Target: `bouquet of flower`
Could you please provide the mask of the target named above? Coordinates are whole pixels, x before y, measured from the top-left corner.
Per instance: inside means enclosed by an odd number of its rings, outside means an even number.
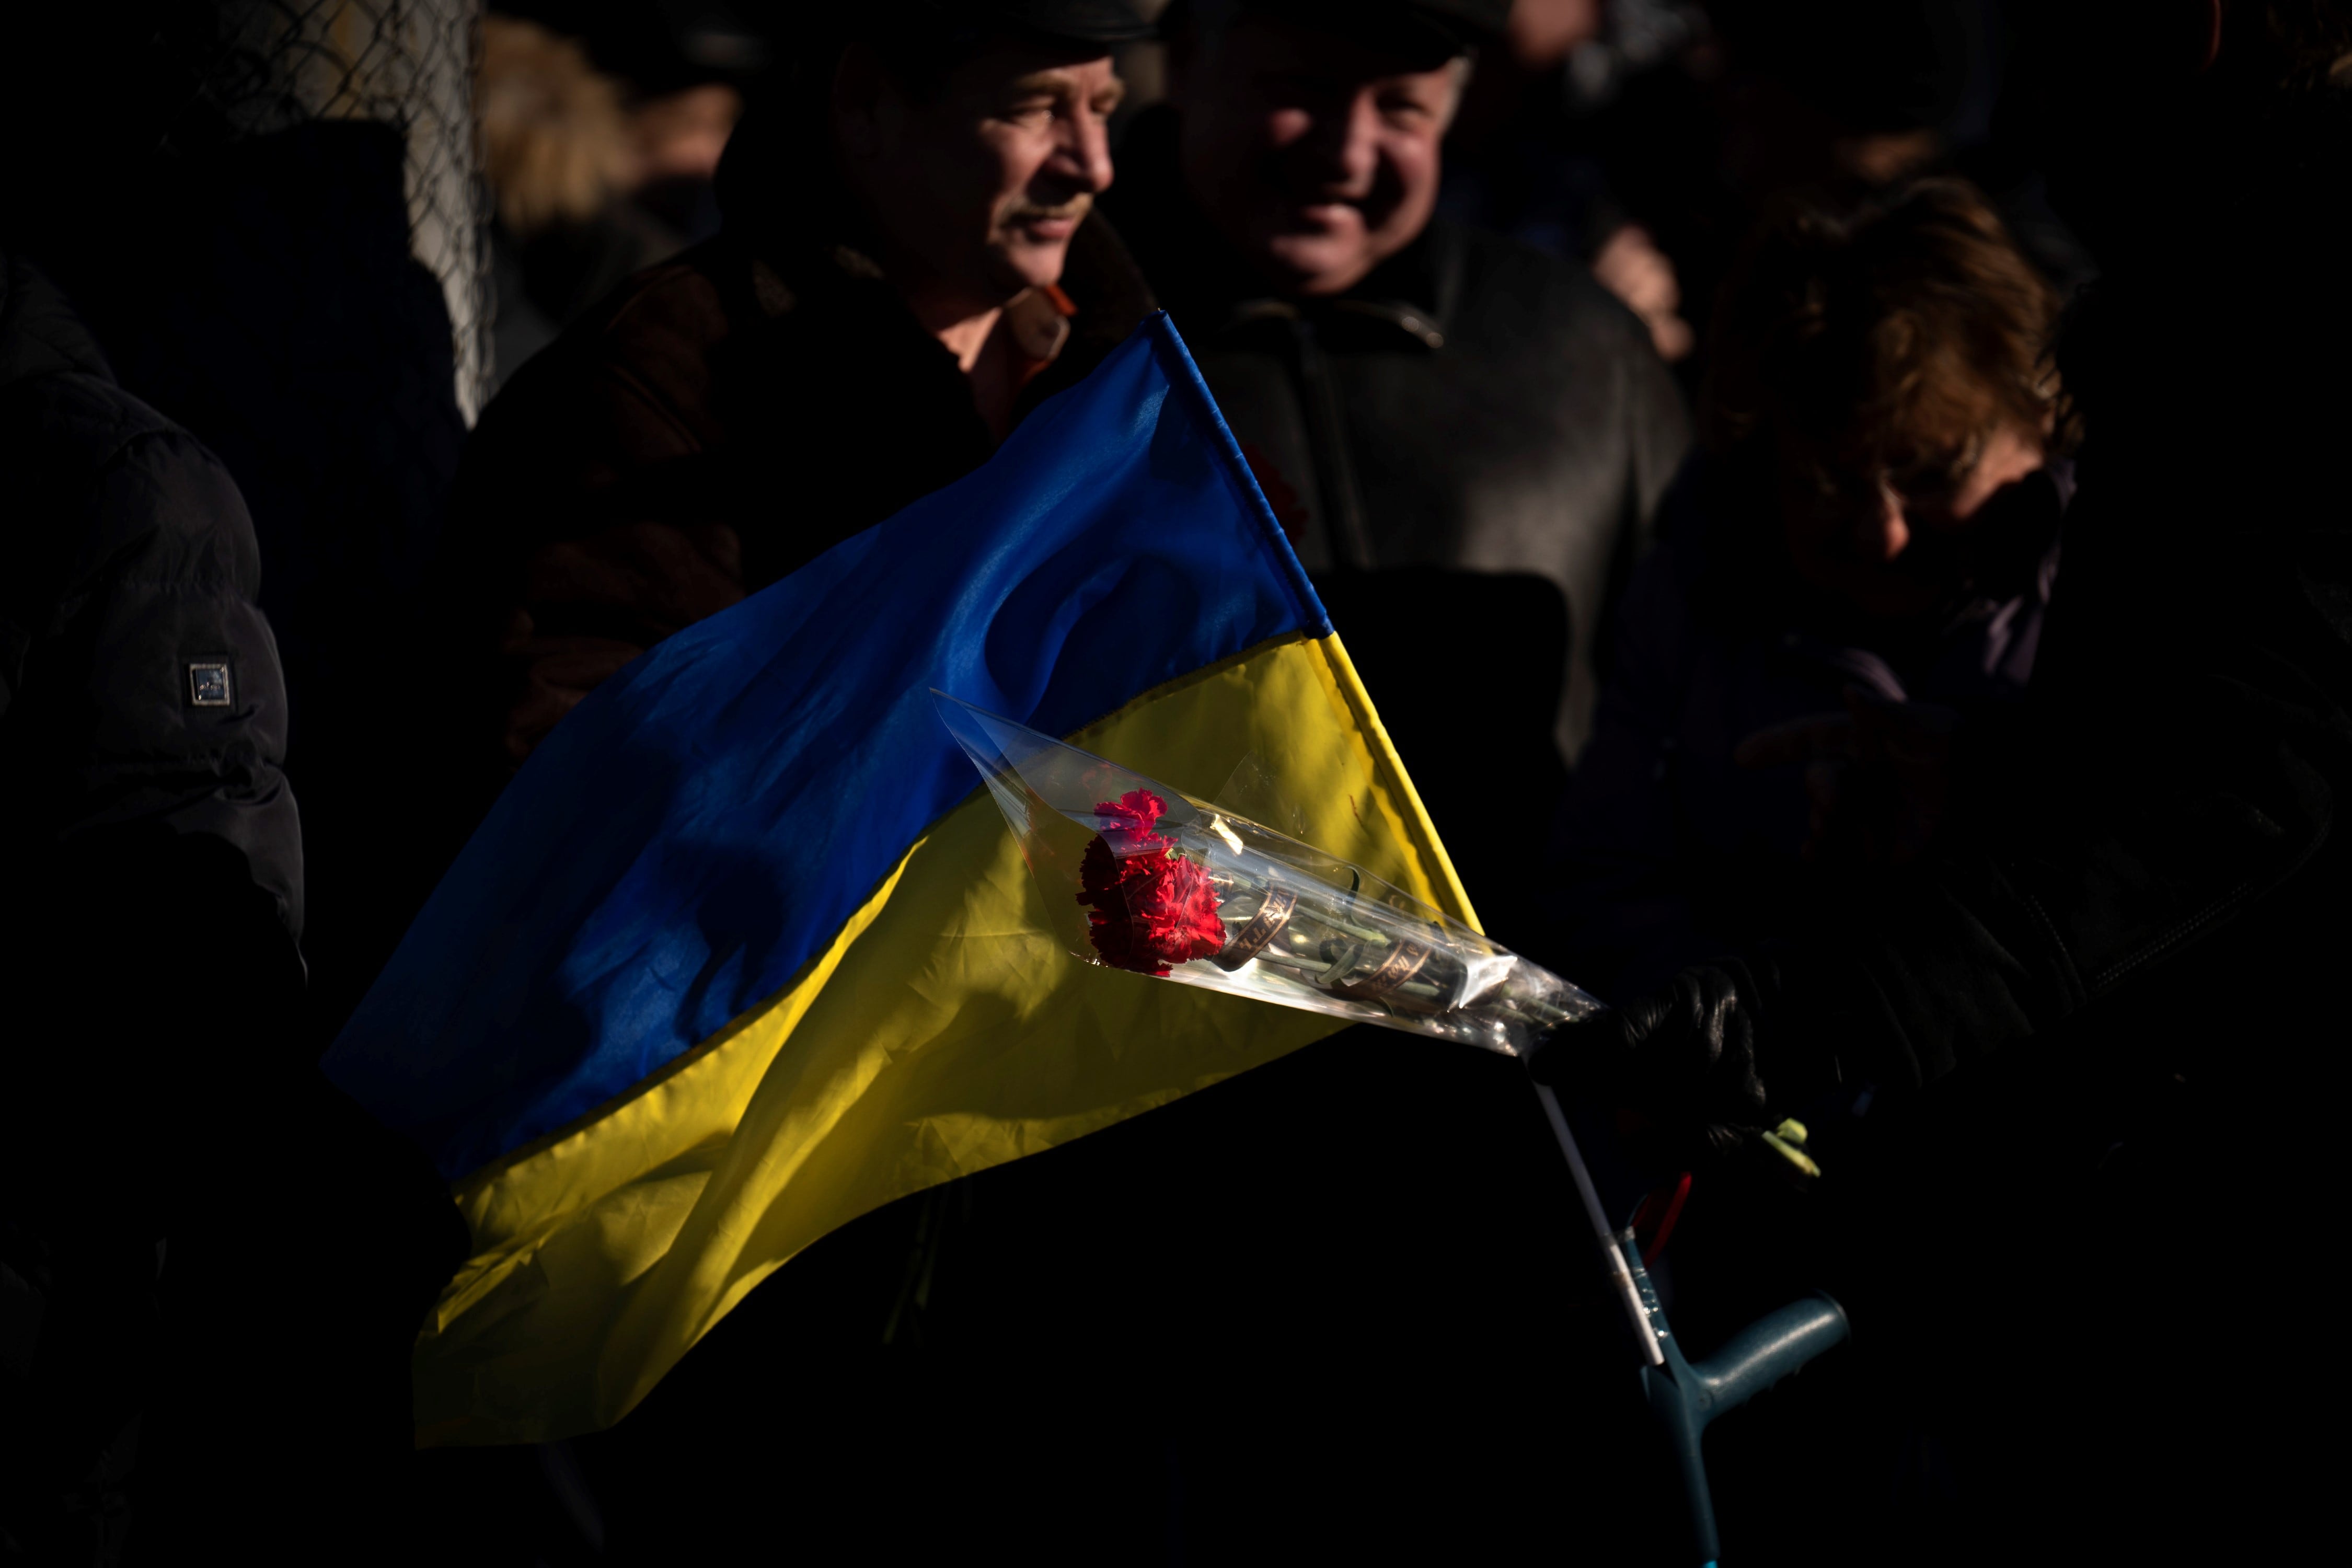
[[[1600,1009],[1582,991],[1351,864],[1016,723],[939,693],[941,717],[980,772],[1019,840],[1054,921],[1075,955],[1093,963],[1523,1056],[1556,1026]]]

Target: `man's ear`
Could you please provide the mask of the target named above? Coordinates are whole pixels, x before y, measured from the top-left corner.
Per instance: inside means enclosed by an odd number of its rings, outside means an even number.
[[[830,89],[830,120],[835,142],[845,156],[863,160],[877,156],[888,143],[895,94],[883,61],[867,44],[854,42],[845,47],[835,68]]]
[[[1450,128],[1463,106],[1475,73],[1475,57],[1474,53],[1466,52],[1454,56],[1448,63],[1446,68],[1450,81],[1451,94],[1443,122],[1444,128]]]
[[[2204,45],[2200,70],[2210,70],[2219,59],[2222,47],[2228,0],[2199,0],[2202,14],[2198,19],[2204,26]]]

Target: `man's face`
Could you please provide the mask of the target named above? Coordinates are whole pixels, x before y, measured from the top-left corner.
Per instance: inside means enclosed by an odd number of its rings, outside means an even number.
[[[1414,70],[1408,61],[1323,31],[1262,16],[1245,16],[1192,65],[1179,89],[1182,121],[1180,158],[1186,185],[1223,237],[1277,285],[1299,295],[1328,295],[1346,289],[1418,236],[1434,209],[1441,171],[1440,142],[1455,104],[1460,81],[1453,66]]]
[[[1001,304],[1025,290],[1059,280],[1071,236],[1112,177],[1106,121],[1124,91],[1107,56],[1080,59],[1041,45],[1006,41],[953,68],[937,95],[915,97],[884,76],[861,85],[859,63],[847,60],[834,106],[836,133],[852,179],[885,232],[895,265],[922,275],[909,279],[978,304]]]

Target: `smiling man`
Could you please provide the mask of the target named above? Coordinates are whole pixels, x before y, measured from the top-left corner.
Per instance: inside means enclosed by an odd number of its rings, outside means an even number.
[[[1149,292],[1093,205],[1112,181],[1106,122],[1122,90],[1109,58],[1113,45],[1150,32],[1124,0],[914,0],[856,7],[801,60],[793,80],[740,130],[719,171],[722,235],[631,280],[517,374],[486,414],[466,456],[453,510],[449,576],[463,583],[451,646],[473,652],[472,674],[457,682],[473,727],[462,749],[502,777],[588,690],[658,639],[740,599],[982,462],[1029,407],[1081,377],[1150,310]]]
[[[1370,684],[1491,930],[1524,931],[1526,822],[1540,823],[1591,722],[1600,626],[1687,441],[1681,397],[1640,322],[1580,267],[1435,216],[1444,139],[1479,47],[1500,39],[1507,0],[1185,0],[1161,18],[1172,52],[1172,103],[1139,118],[1122,151],[1128,176],[1108,200],[1158,295],[1170,310]],[[1520,781],[1525,820],[1486,809],[1495,776]],[[1433,648],[1475,658],[1480,677],[1465,682]]]

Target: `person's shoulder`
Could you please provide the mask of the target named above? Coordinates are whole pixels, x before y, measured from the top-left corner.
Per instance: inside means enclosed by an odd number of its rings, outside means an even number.
[[[23,516],[39,519],[39,528],[19,533],[14,565],[43,583],[84,581],[110,570],[133,571],[151,578],[249,584],[258,571],[257,551],[243,499],[224,465],[199,439],[116,382],[101,353],[62,294],[21,265],[9,260],[5,310],[0,310],[0,469],[10,476],[12,499]]]
[[[1604,353],[1650,351],[1650,335],[1639,317],[1599,283],[1584,264],[1543,250],[1517,239],[1440,216],[1432,221],[1433,240],[1453,252],[1452,265],[1458,269],[1456,314],[1465,326],[1509,335],[1523,342],[1530,332],[1550,347],[1565,342]]]
[[[179,428],[102,374],[61,368],[0,385],[9,446],[17,448],[15,460],[49,468],[74,468],[94,473],[143,438],[172,435]]]
[[[554,342],[519,370],[513,384],[538,382],[537,393],[578,385],[599,373],[618,373],[650,386],[701,384],[708,377],[710,353],[740,326],[745,303],[779,304],[760,295],[761,267],[749,249],[723,235],[634,274],[560,332]]]
[[[175,428],[116,382],[103,353],[62,291],[29,264],[0,252],[0,438],[11,447],[9,468],[19,479],[27,468],[48,473],[94,473],[132,442]]]
[[[647,352],[691,345],[704,352],[729,334],[734,323],[733,297],[750,290],[756,263],[748,249],[725,235],[692,247],[666,260],[634,273],[566,330],[558,340],[589,354],[626,361],[644,357]]]
[[[642,448],[691,448],[710,439],[714,353],[739,327],[742,299],[756,299],[758,265],[747,250],[721,236],[632,276],[520,367],[492,398],[469,444],[466,467],[479,470],[493,454],[593,445],[612,461]]]
[[[61,372],[9,389],[26,402],[5,416],[7,465],[19,481],[18,498],[49,512],[59,532],[47,542],[68,583],[120,568],[150,580],[187,582],[208,589],[249,592],[258,574],[258,551],[242,495],[225,466],[197,437],[110,381],[79,372]]]

